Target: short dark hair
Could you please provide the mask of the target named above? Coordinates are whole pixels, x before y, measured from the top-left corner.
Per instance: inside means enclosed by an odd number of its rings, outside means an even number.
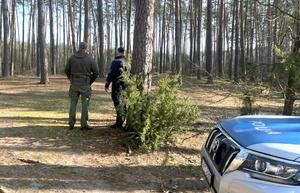
[[[120,47],[116,50],[120,53],[124,53],[125,51],[126,50],[122,47]]]
[[[81,42],[79,45],[79,49],[83,50],[87,49],[87,43],[85,42]]]

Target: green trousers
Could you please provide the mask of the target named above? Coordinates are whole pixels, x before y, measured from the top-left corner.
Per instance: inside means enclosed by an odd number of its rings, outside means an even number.
[[[76,122],[76,110],[79,97],[81,96],[82,111],[81,112],[81,127],[85,127],[88,126],[88,110],[91,93],[91,89],[90,86],[86,86],[80,87],[71,85],[70,87],[69,94],[71,100],[69,114],[69,125],[74,126]]]

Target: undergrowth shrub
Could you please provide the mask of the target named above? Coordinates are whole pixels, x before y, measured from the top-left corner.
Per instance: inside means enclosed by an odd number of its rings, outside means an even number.
[[[194,105],[192,105],[188,98],[182,98],[178,96],[178,91],[179,87],[178,82],[178,77],[166,75],[157,82],[156,88],[151,93],[147,94],[137,88],[140,83],[136,75],[126,82],[128,82],[128,88],[123,94],[122,109],[126,109],[124,112],[126,121],[125,130],[128,131],[130,136],[129,143],[132,148],[136,148],[147,151],[157,150],[162,143],[167,141],[173,133],[183,131],[185,126],[186,126],[197,118],[198,114],[198,108]]]
[[[249,115],[258,114],[259,112],[259,106],[254,102],[256,102],[256,98],[262,95],[263,91],[263,89],[264,88],[255,86],[244,84],[240,84],[237,88],[237,92],[239,93],[239,97],[242,102],[242,104],[240,108],[240,115]]]

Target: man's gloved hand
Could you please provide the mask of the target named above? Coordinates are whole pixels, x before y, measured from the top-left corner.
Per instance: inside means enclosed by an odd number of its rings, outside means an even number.
[[[105,84],[105,90],[108,94],[109,92],[109,83],[107,81]]]

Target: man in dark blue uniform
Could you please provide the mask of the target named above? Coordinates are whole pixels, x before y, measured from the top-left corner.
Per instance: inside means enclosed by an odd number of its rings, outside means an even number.
[[[116,111],[116,122],[115,124],[110,127],[112,128],[121,128],[123,127],[124,117],[122,116],[122,112],[120,108],[120,106],[122,101],[121,97],[121,93],[126,87],[124,80],[124,72],[128,71],[128,66],[126,65],[125,50],[122,46],[117,50],[117,54],[111,65],[109,74],[108,74],[105,85],[105,91],[109,93],[109,87],[112,82],[112,90],[111,95]]]

